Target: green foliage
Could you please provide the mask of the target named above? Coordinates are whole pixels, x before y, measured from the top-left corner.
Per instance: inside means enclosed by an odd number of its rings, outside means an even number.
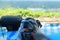
[[[12,7],[8,8],[0,9],[0,17],[3,16],[10,15],[8,16],[12,15],[15,16],[20,15],[24,17],[28,17],[26,16],[31,17],[60,17],[60,12],[48,12],[41,10],[36,10],[38,11],[34,10],[27,9],[19,8],[10,8]]]

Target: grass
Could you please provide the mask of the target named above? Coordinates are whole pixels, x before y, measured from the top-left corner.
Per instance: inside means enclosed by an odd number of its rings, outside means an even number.
[[[9,7],[11,8],[6,8],[0,9],[0,17],[8,15],[11,16],[11,15],[15,16],[20,15],[24,17],[28,16],[29,17],[60,17],[60,12],[47,12],[42,10],[38,10],[38,11],[28,9],[18,8],[13,8]]]

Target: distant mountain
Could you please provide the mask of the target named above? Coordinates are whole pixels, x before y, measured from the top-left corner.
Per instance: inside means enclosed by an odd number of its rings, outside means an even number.
[[[58,1],[0,1],[0,8],[9,7],[22,8],[60,8],[60,2]]]

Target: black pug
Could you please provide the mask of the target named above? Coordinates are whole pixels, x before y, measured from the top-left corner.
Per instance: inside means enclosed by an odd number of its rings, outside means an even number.
[[[34,18],[26,18],[22,20],[21,23],[20,27],[17,33],[18,33],[18,35],[17,40],[49,40],[49,38],[48,38],[43,34],[42,33],[40,29],[39,31],[39,26],[41,29],[42,26],[39,20],[35,20]]]
[[[6,27],[8,31],[17,31],[20,25],[22,18],[21,16],[2,16],[0,20],[0,24],[2,27]]]

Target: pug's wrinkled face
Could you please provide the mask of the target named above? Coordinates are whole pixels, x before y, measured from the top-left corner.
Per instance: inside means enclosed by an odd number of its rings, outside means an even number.
[[[39,20],[37,20],[33,18],[26,18],[26,20],[27,20],[34,25],[36,25],[36,26],[41,28],[42,26],[42,25]]]
[[[23,19],[21,23],[23,28],[27,28],[31,30],[36,31],[37,28],[42,27],[42,26],[39,20],[35,20],[34,18],[25,18],[27,19]]]

